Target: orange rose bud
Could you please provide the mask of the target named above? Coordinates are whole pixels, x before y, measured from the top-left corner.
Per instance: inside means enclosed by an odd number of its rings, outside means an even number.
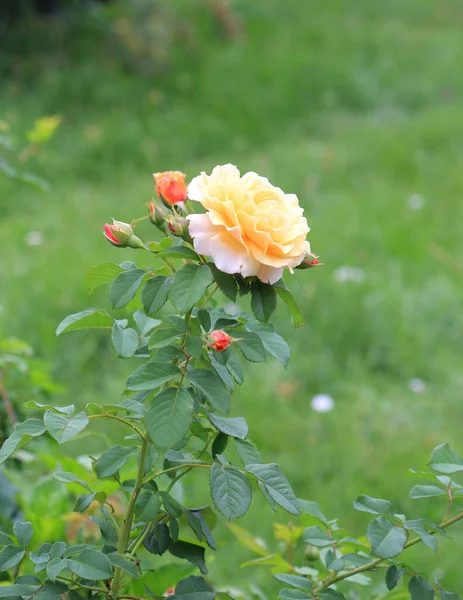
[[[155,182],[157,196],[168,205],[175,205],[184,203],[187,197],[187,185],[185,181],[186,174],[176,171],[167,171],[153,174]]]
[[[228,334],[223,331],[219,330],[213,330],[209,336],[214,340],[207,345],[216,352],[221,352],[225,351],[233,340]]]
[[[111,244],[118,247],[144,248],[143,242],[138,237],[134,235],[132,226],[130,224],[113,220],[113,224],[106,223],[104,227],[104,235]]]

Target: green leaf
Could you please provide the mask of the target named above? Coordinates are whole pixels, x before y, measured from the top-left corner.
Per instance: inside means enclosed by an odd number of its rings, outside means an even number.
[[[195,576],[190,576],[178,582],[175,589],[176,595],[180,595],[187,594],[195,592],[213,592],[212,588],[209,584],[203,577]]]
[[[301,576],[282,573],[272,574],[277,580],[288,585],[304,590],[311,592],[313,587],[310,581],[306,578]]]
[[[113,307],[117,309],[122,308],[128,304],[134,297],[141,285],[146,274],[145,270],[137,268],[120,273],[113,282],[111,286],[109,296]]]
[[[280,554],[270,554],[272,555],[265,556],[255,559],[246,561],[240,565],[242,569],[243,568],[249,566],[258,566],[262,565],[275,566],[283,569],[290,570],[293,568],[291,564],[286,561]]]
[[[260,464],[262,461],[260,453],[253,443],[249,440],[241,440],[235,438],[235,443],[238,454],[241,460],[245,466],[252,464]]]
[[[244,380],[244,373],[242,365],[240,361],[233,350],[229,347],[230,353],[226,363],[227,368],[230,373],[238,385],[243,384]]]
[[[320,600],[346,600],[346,597],[342,594],[332,589],[327,589],[327,590],[323,592],[319,595]],[[361,577],[361,575],[358,575],[354,577]],[[355,580],[352,576],[351,581]]]
[[[133,317],[142,337],[146,337],[153,329],[163,322],[159,319],[155,319],[148,316],[141,310],[139,309],[134,312]]]
[[[159,494],[161,496],[165,508],[168,513],[175,518],[181,517],[184,511],[184,507],[176,500],[166,492],[160,491]]]
[[[47,575],[50,580],[54,582],[58,576],[68,565],[67,559],[58,558],[54,558],[48,563],[47,568]]]
[[[318,547],[327,547],[333,545],[334,541],[327,533],[318,526],[314,526],[305,529],[303,536],[304,542],[312,545]]]
[[[449,474],[463,470],[463,459],[446,443],[445,443],[438,446],[433,450],[429,464],[430,468],[440,473]]]
[[[103,580],[111,578],[113,574],[110,560],[106,555],[99,551],[90,549],[86,549],[73,558],[68,560],[68,564],[71,571],[76,575],[85,579],[92,580]]]
[[[410,520],[405,522],[404,526],[407,530],[411,530],[419,536],[425,545],[432,549],[435,552],[438,546],[437,539],[426,529],[424,520],[419,519],[417,520]]]
[[[235,438],[244,439],[248,433],[248,425],[243,417],[233,418],[227,418],[205,411],[209,420],[217,430],[227,435]]]
[[[390,591],[394,589],[397,585],[401,578],[405,574],[405,570],[394,565],[391,565],[388,569],[386,573],[385,580],[387,588]]]
[[[152,401],[147,411],[145,418],[146,427],[149,434],[154,443],[164,449],[172,448],[187,434],[192,420],[193,406],[193,400],[190,394],[183,388],[178,388],[170,387],[160,392]]]
[[[186,339],[185,346],[186,351],[189,356],[197,358],[201,357],[203,353],[203,342],[201,337],[188,335]]]
[[[61,541],[59,541],[52,544],[49,551],[51,559],[52,558],[61,558],[63,555],[67,547],[66,543]]]
[[[184,559],[199,567],[202,574],[207,574],[208,570],[205,563],[205,551],[204,547],[180,540],[177,541],[170,544],[169,551],[172,555],[182,559]]]
[[[258,323],[247,323],[246,328],[251,332],[256,333],[259,337],[266,351],[272,356],[287,366],[290,356],[290,349],[287,343],[280,335],[273,331],[273,328],[269,325]]]
[[[214,460],[218,454],[223,454],[227,446],[229,437],[225,433],[219,432],[215,438],[211,448],[211,453]]]
[[[163,363],[155,361],[151,361],[144,364],[129,376],[127,383],[127,389],[135,391],[150,390],[154,390],[172,379],[180,373],[176,366],[169,363]]]
[[[304,500],[302,499],[298,499],[298,505],[301,513],[310,515],[325,524],[328,524],[328,520],[316,502]]]
[[[135,579],[138,578],[139,574],[138,570],[134,562],[115,552],[107,555],[111,563],[114,567],[118,567],[133,578]]]
[[[244,331],[238,331],[236,337],[240,339],[236,342],[246,359],[252,362],[264,362],[266,359],[265,349],[259,336],[255,333]]]
[[[302,326],[305,322],[305,319],[296,301],[287,287],[281,279],[280,281],[273,285],[276,292],[280,298],[286,305],[290,312],[292,319],[292,323],[295,328]]]
[[[163,555],[168,549],[171,542],[171,538],[169,529],[166,523],[162,522],[155,524],[150,530],[144,541],[144,547],[150,552],[157,555]]]
[[[460,600],[460,596],[455,593],[443,590],[444,589],[439,589],[439,592],[442,600]]]
[[[161,256],[171,258],[179,258],[191,260],[194,260],[198,262],[201,260],[197,253],[188,247],[181,245],[174,245],[169,248],[167,248],[159,252],[158,256]]]
[[[353,507],[357,510],[361,512],[365,512],[373,514],[392,514],[393,509],[392,505],[389,501],[381,499],[374,498],[366,495],[361,495],[353,502]]]
[[[28,419],[18,425],[15,431],[23,435],[26,435],[32,437],[37,437],[42,435],[46,431],[45,426],[42,420],[38,419]]]
[[[409,497],[413,499],[418,499],[422,498],[435,497],[446,495],[446,491],[437,486],[431,485],[415,485],[410,492]]]
[[[0,531],[0,546],[13,545],[14,545],[12,538],[3,532]]]
[[[96,328],[112,328],[114,320],[106,311],[92,308],[68,316],[61,321],[56,330],[56,335],[58,336],[63,333],[81,329]]]
[[[252,495],[251,486],[247,477],[235,469],[222,467],[219,463],[215,462],[212,467],[210,473],[210,485],[212,498],[217,509],[228,519],[234,519],[243,516],[249,508]]]
[[[204,308],[200,308],[197,313],[197,317],[199,321],[200,325],[205,332],[206,333],[210,332],[211,326],[211,319],[210,314],[208,309]]]
[[[306,600],[312,598],[307,593],[302,591],[288,588],[284,588],[278,593],[278,598],[285,600]]]
[[[124,465],[130,457],[136,450],[137,448],[118,445],[116,445],[103,452],[100,458],[95,462],[94,467],[96,474],[99,479],[110,477],[119,471]]]
[[[267,322],[270,318],[275,310],[277,305],[277,295],[272,285],[264,283],[259,280],[251,282],[251,306],[253,313],[258,320],[262,322]]]
[[[221,271],[216,267],[214,263],[208,263],[209,268],[212,272],[214,280],[217,285],[222,293],[233,302],[235,302],[237,297],[238,287],[237,283],[233,275],[230,275]]]
[[[136,503],[136,507],[139,520],[147,522],[154,520],[158,514],[160,509],[160,498],[158,494],[149,490],[143,490],[137,499]]]
[[[38,402],[34,401],[30,401],[23,404],[27,408],[37,408],[41,410],[51,410],[54,412],[62,413],[71,416],[75,409],[75,407],[73,404],[65,406],[57,406],[46,404],[42,404]]]
[[[117,353],[120,358],[130,358],[134,353],[137,348],[139,341],[137,332],[132,328],[123,328],[115,321],[112,331],[112,341]]]
[[[158,276],[152,277],[147,281],[143,289],[141,297],[145,312],[149,315],[157,313],[165,303],[167,299],[172,279],[159,275]]]
[[[31,522],[22,522],[16,521],[13,526],[13,531],[15,535],[19,545],[23,550],[27,549],[31,541],[33,534],[34,530]]]
[[[217,596],[215,592],[206,592],[203,591],[199,592],[193,592],[180,595],[176,593],[173,598],[173,600],[214,600]]]
[[[393,524],[382,515],[369,524],[367,531],[367,537],[372,547],[372,553],[381,558],[391,558],[399,554],[403,550],[407,540],[406,533],[404,529]]]
[[[53,478],[59,482],[70,483],[77,483],[90,492],[92,491],[86,482],[78,477],[72,473],[64,472],[57,472],[53,474]]]
[[[76,502],[74,509],[75,512],[84,512],[91,504],[95,498],[96,497],[96,493],[90,493],[88,494],[83,494],[79,496]]]
[[[181,313],[185,313],[197,302],[198,302],[205,292],[208,286],[212,283],[213,279],[211,271],[207,265],[203,265],[199,266],[191,263],[185,265],[175,272],[169,294],[170,298],[173,303]]]
[[[5,571],[13,567],[19,563],[25,555],[25,551],[20,548],[16,546],[10,545],[6,545],[0,552],[0,572]]]
[[[44,417],[44,422],[48,432],[60,444],[67,442],[77,435],[88,425],[89,421],[87,416],[83,411],[70,418],[64,415],[55,413],[51,411],[46,411]]]
[[[120,266],[112,262],[106,262],[92,268],[88,273],[85,279],[85,283],[90,293],[99,287],[115,279],[123,270]]]
[[[246,471],[252,473],[256,476],[265,484],[265,488],[271,498],[280,506],[290,513],[297,515],[299,514],[299,508],[297,500],[289,483],[276,464],[271,463],[269,464],[254,464],[246,466]]]
[[[150,337],[149,342],[149,348],[161,348],[169,345],[173,341],[179,338],[183,335],[182,331],[175,327],[168,327],[156,329]]]
[[[409,582],[408,589],[412,600],[433,600],[435,595],[434,589],[432,585],[428,582],[418,576],[413,576]]]
[[[220,412],[227,413],[230,408],[230,394],[219,376],[214,372],[203,369],[192,369],[186,372],[186,377],[192,385],[204,394],[214,408]]]

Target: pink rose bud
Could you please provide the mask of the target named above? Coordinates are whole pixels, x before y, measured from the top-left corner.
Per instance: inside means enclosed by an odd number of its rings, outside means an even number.
[[[180,237],[187,241],[191,242],[192,239],[189,233],[189,221],[185,218],[180,216],[176,216],[168,219],[168,225],[169,229],[175,236]]]
[[[104,234],[107,240],[114,246],[120,247],[143,248],[144,246],[142,241],[138,237],[134,235],[132,226],[130,224],[113,220],[113,224],[105,224],[104,229]]]
[[[311,253],[307,253],[304,259],[296,268],[299,269],[303,269],[301,270],[312,268],[320,265],[321,264],[318,259],[319,257],[316,255]]]
[[[216,352],[221,352],[225,351],[233,340],[228,334],[223,331],[219,330],[213,330],[210,335],[213,341],[207,345]]]
[[[187,197],[187,186],[185,180],[186,175],[177,171],[168,171],[153,174],[155,182],[157,196],[168,205],[175,205],[184,203]]]

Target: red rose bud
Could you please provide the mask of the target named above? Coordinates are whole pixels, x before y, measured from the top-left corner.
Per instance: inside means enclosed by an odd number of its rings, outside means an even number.
[[[301,270],[312,268],[320,265],[321,264],[318,259],[319,257],[316,255],[309,253],[307,253],[303,261],[295,268],[299,269],[303,269]]]
[[[143,248],[144,246],[142,241],[138,237],[134,235],[132,226],[126,223],[113,220],[113,224],[105,224],[104,229],[104,234],[106,238],[112,245],[120,247]]]
[[[219,330],[213,330],[210,335],[213,341],[207,345],[216,352],[221,352],[225,351],[233,340],[230,336],[223,331]]]
[[[171,218],[167,221],[169,230],[173,233],[172,234],[185,240],[191,242],[192,239],[189,233],[189,221],[185,218],[180,216],[176,216]]]
[[[171,586],[173,587],[166,588],[168,589],[164,592],[163,597],[167,597],[174,596],[175,594],[175,587]]]
[[[167,205],[175,205],[184,203],[187,197],[187,186],[185,180],[186,175],[177,171],[167,171],[153,174],[155,182],[157,196]]]

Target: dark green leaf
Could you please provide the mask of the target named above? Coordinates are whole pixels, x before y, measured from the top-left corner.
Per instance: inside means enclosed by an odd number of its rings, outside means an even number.
[[[92,268],[88,273],[85,279],[85,282],[89,292],[90,293],[102,285],[103,285],[116,278],[123,270],[120,266],[112,262],[106,262]]]
[[[386,573],[385,579],[386,585],[389,591],[393,590],[397,585],[402,576],[405,574],[405,570],[394,565],[391,565],[388,569]]]
[[[257,319],[262,322],[267,322],[275,310],[277,305],[277,295],[272,285],[264,283],[259,280],[251,282],[251,307],[254,314]]]
[[[91,504],[94,500],[96,495],[96,493],[89,493],[87,494],[83,494],[77,498],[77,500],[74,509],[75,512],[84,512]]]
[[[124,465],[132,454],[136,452],[136,448],[127,446],[115,445],[105,451],[95,463],[94,468],[98,478],[100,479],[110,477],[119,471]]]
[[[433,600],[435,595],[434,589],[432,585],[428,582],[418,576],[413,576],[409,582],[408,589],[412,600]]]
[[[328,520],[316,502],[304,500],[302,499],[298,499],[298,505],[301,513],[310,515],[325,524],[328,524]]]
[[[145,312],[149,315],[157,313],[165,303],[167,299],[172,279],[160,275],[149,278],[143,289],[141,297]]]
[[[178,388],[170,387],[160,392],[152,401],[147,411],[145,418],[145,422],[147,430],[152,440],[159,446],[164,449],[171,448],[177,444],[188,432],[192,420],[193,406],[193,400],[189,393],[183,388]]]
[[[255,446],[250,440],[241,440],[235,438],[235,442],[238,453],[241,460],[245,466],[252,464],[260,464],[262,461],[260,453]]]
[[[50,556],[52,558],[61,558],[63,555],[67,547],[66,543],[62,541],[59,541],[52,544],[49,550]]]
[[[444,589],[439,589],[440,595],[442,600],[460,600],[460,596],[455,593],[443,590]]]
[[[201,338],[202,337],[189,335],[186,337],[185,348],[188,355],[196,358],[200,358],[203,353],[203,342]]]
[[[34,530],[31,522],[22,522],[16,521],[13,526],[13,530],[19,545],[23,550],[27,549],[31,541],[33,534]]]
[[[68,560],[68,564],[71,571],[76,575],[85,579],[92,580],[104,580],[112,577],[112,570],[111,563],[108,557],[104,554],[102,552],[90,549],[86,549],[73,558]]]
[[[217,430],[227,435],[235,438],[244,439],[248,433],[248,425],[243,417],[231,418],[227,418],[205,411],[208,418]]]
[[[219,432],[215,438],[211,448],[211,451],[213,459],[219,454],[223,454],[226,448],[228,443],[228,439],[229,439],[227,435],[221,432]]]
[[[278,593],[278,598],[285,600],[304,600],[312,598],[307,593],[300,590],[293,589],[289,588],[284,588]]]
[[[429,464],[430,467],[435,471],[446,474],[451,474],[463,470],[463,459],[446,443],[445,443],[438,446],[433,450]]]
[[[294,327],[298,327],[302,326],[305,322],[304,317],[297,303],[291,293],[282,280],[274,284],[275,291],[288,308],[290,312],[292,318],[292,322]]]
[[[381,499],[374,498],[366,495],[361,495],[354,501],[353,505],[355,509],[361,512],[365,512],[373,514],[392,514],[392,505],[389,501]]]
[[[200,262],[200,258],[196,252],[186,246],[180,245],[174,245],[169,248],[163,250],[157,255],[172,258],[180,258],[184,259],[193,260]]]
[[[144,541],[145,548],[150,552],[157,555],[163,555],[169,547],[171,540],[169,529],[166,523],[162,522],[163,523],[157,523],[152,527]]]
[[[212,263],[208,263],[209,268],[212,272],[214,280],[217,285],[222,293],[233,302],[235,302],[238,290],[238,286],[236,281],[233,275],[227,274],[221,271]]]
[[[116,530],[114,526],[111,521],[107,518],[96,517],[94,516],[90,516],[90,520],[97,524],[100,530],[101,536],[107,541],[115,545],[117,544],[118,540],[118,535]]]
[[[280,335],[273,331],[273,328],[269,325],[258,323],[247,323],[246,328],[250,331],[257,334],[261,340],[264,347],[267,352],[286,366],[287,366],[290,356],[290,348],[286,342]]]
[[[429,532],[425,526],[425,521],[418,519],[420,520],[412,520],[404,522],[404,527],[408,530],[410,530],[417,534],[421,539],[423,543],[434,551],[436,551],[438,546],[437,539]]]
[[[301,576],[288,574],[284,573],[278,573],[273,575],[277,580],[288,585],[304,590],[311,592],[313,588],[311,582],[306,578]]]
[[[308,527],[310,528],[305,529],[303,536],[303,540],[307,543],[317,547],[327,547],[332,545],[334,541],[327,533],[318,526]]]
[[[135,391],[148,390],[154,390],[172,379],[180,373],[176,366],[169,363],[164,363],[156,361],[150,361],[143,365],[129,376],[127,383],[127,389]]]
[[[238,339],[236,343],[238,345],[246,359],[252,362],[261,362],[265,361],[266,357],[265,349],[259,336],[255,333],[244,331],[240,331],[235,334]]]
[[[146,274],[145,270],[137,268],[120,273],[112,283],[109,294],[111,302],[114,308],[122,308],[128,304],[134,297],[142,283],[143,279]]]
[[[169,345],[175,340],[179,338],[183,335],[183,332],[176,327],[168,327],[156,329],[150,337],[149,342],[149,348],[161,348]]]
[[[54,558],[48,563],[47,568],[47,575],[50,580],[54,582],[56,578],[67,566],[67,559],[58,558]]]
[[[190,593],[195,592],[212,592],[213,590],[209,584],[203,577],[195,576],[191,576],[178,582],[175,589],[176,595],[181,595]]]
[[[160,498],[158,494],[149,490],[143,490],[139,496],[136,502],[137,515],[137,519],[143,521],[148,522],[154,520],[158,514],[160,509]]]
[[[139,574],[138,570],[134,562],[115,552],[107,555],[111,563],[114,567],[118,567],[133,578],[135,579],[138,578]]]
[[[381,558],[391,558],[399,554],[404,548],[407,538],[406,533],[404,529],[393,524],[382,516],[371,522],[368,527],[367,534],[368,539],[372,547],[372,553]]]
[[[166,492],[160,491],[159,494],[162,498],[164,506],[167,512],[173,517],[178,518],[182,515],[184,511],[184,507],[176,500]]]
[[[213,280],[211,271],[207,265],[200,266],[190,263],[185,265],[175,272],[169,294],[170,298],[173,303],[181,313],[186,313],[202,297],[206,290]]]
[[[231,348],[229,348],[229,356],[226,365],[228,370],[238,385],[243,384],[244,378],[244,373],[242,365],[239,359]]]
[[[7,545],[0,552],[0,572],[5,571],[13,567],[21,561],[25,554],[25,551],[18,547],[17,546]]]
[[[214,408],[220,412],[227,413],[230,408],[230,395],[228,391],[219,376],[214,372],[203,369],[192,369],[186,372],[186,376],[189,382],[197,389],[204,394]]]
[[[106,311],[91,308],[68,316],[60,322],[56,330],[56,335],[58,336],[63,333],[81,329],[94,328],[112,328],[114,320]]]
[[[70,418],[65,415],[56,413],[51,411],[46,411],[44,417],[44,422],[48,432],[60,444],[64,443],[70,440],[80,433],[87,426],[89,421],[87,415],[83,411]]]
[[[235,469],[223,467],[217,463],[214,463],[210,472],[210,485],[212,498],[217,509],[228,519],[234,519],[240,517],[246,513],[250,506],[252,493],[251,486],[247,477]]]
[[[205,551],[204,547],[180,540],[170,544],[169,551],[172,555],[182,559],[184,559],[199,567],[201,573],[206,574],[208,571],[205,562]]]
[[[208,310],[204,308],[200,308],[202,309],[199,309],[197,315],[199,322],[205,333],[209,332],[211,328],[211,320],[210,315]]]
[[[246,471],[252,473],[259,478],[265,486],[265,488],[271,498],[280,506],[292,514],[299,515],[299,508],[297,500],[289,483],[276,464],[271,463],[269,464],[252,464],[246,466]]]
[[[0,546],[10,545],[14,545],[12,538],[3,532],[0,531]]]
[[[115,321],[112,331],[112,341],[117,353],[120,358],[130,358],[134,353],[137,348],[139,341],[137,332],[132,328],[123,328]]]

